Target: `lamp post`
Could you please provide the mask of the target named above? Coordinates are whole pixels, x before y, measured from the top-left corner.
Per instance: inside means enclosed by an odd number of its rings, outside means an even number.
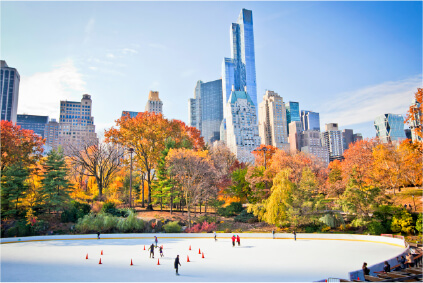
[[[131,209],[132,205],[132,155],[134,151],[134,149],[133,148],[129,148],[130,156],[131,156],[130,165],[130,185],[129,202],[129,206]]]

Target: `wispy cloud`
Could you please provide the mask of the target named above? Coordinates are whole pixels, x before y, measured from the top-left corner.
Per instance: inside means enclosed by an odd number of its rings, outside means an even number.
[[[121,51],[122,53],[126,55],[127,54],[137,54],[138,52],[137,50],[129,48],[123,48]]]
[[[95,20],[94,18],[90,18],[90,19],[86,25],[85,24],[84,33],[84,39],[83,44],[85,44],[89,42],[92,33],[94,28]]]
[[[418,87],[422,87],[422,74],[421,74],[402,80],[385,82],[377,85],[371,86],[351,92],[341,93],[337,95],[338,99],[325,103],[325,109],[320,111],[320,119],[322,123],[338,122],[341,127],[368,122],[374,121],[376,116],[387,113],[404,114],[411,103],[412,98]]]
[[[58,118],[60,110],[60,100],[74,100],[78,101],[82,98],[82,94],[86,92],[85,86],[86,84],[81,73],[77,69],[71,59],[65,60],[65,62],[55,66],[53,70],[48,72],[36,73],[31,76],[21,76],[19,95],[18,113],[25,113],[37,115],[48,115],[52,118]]]
[[[115,55],[111,53],[109,53],[105,56],[108,58],[113,59],[115,58]]]

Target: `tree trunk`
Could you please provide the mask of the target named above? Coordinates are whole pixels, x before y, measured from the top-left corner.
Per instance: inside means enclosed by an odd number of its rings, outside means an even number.
[[[147,210],[153,211],[153,207],[151,201],[151,175],[150,175],[151,173],[149,169],[147,172],[148,191],[147,206]]]
[[[205,203],[205,215],[207,215],[207,203]]]
[[[170,203],[170,213],[172,216],[173,202],[173,197],[171,194]]]

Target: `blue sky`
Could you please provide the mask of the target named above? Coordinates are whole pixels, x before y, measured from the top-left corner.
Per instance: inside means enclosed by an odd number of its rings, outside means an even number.
[[[230,57],[229,29],[243,7],[252,10],[254,23],[258,101],[260,102],[266,89],[279,93],[285,101],[299,101],[301,110],[312,110],[320,113],[322,130],[325,123],[338,122],[341,128],[351,128],[367,137],[375,136],[373,121],[376,116],[385,113],[405,114],[417,87],[422,87],[422,2],[146,2],[9,2],[1,1],[1,59],[19,70],[21,81],[18,113],[49,116],[58,119],[60,100],[80,100],[83,93],[91,94],[93,101],[93,114],[98,133],[113,125],[123,110],[144,111],[149,90],[159,91],[165,117],[188,121],[188,98],[192,98],[197,80],[209,81],[221,78],[221,65],[224,57]]]

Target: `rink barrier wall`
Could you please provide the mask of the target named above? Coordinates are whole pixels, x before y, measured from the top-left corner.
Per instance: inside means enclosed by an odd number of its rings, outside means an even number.
[[[297,240],[330,240],[353,241],[357,241],[377,243],[386,244],[404,248],[407,248],[404,239],[367,235],[345,234],[319,234],[297,233]],[[135,234],[101,234],[99,239],[153,239],[155,235],[159,238],[214,238],[213,233],[181,233],[173,234],[161,233]],[[1,238],[1,244],[21,242],[38,241],[67,240],[97,240],[97,234],[84,234],[82,235],[60,235],[38,236],[23,237]],[[230,238],[234,235],[238,235],[242,238],[269,239],[273,238],[272,233],[217,233],[217,238]],[[289,233],[275,233],[275,239],[288,240],[293,240],[294,238],[293,234]]]

